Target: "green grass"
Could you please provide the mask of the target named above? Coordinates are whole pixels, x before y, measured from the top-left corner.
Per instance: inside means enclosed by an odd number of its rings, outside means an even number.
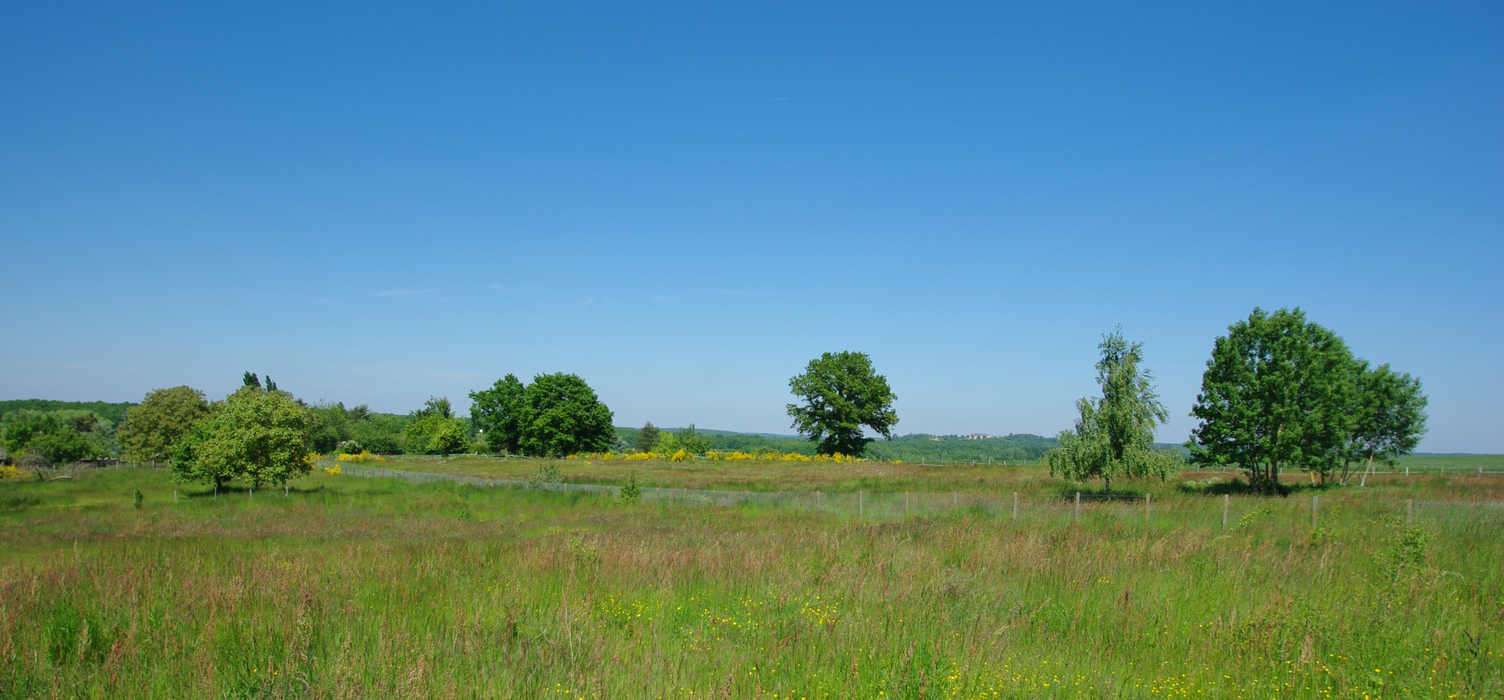
[[[1048,495],[1067,495],[1079,491],[1089,494],[1106,492],[1101,479],[1079,485],[1050,477],[1044,465],[922,465],[915,463],[850,462],[730,461],[693,460],[681,462],[584,459],[551,460],[456,457],[392,458],[369,466],[507,480],[525,481],[545,463],[558,466],[566,482],[622,486],[634,474],[642,487],[731,490],[760,492],[889,493],[907,492]],[[1315,484],[1305,472],[1285,472],[1281,481],[1295,494],[1313,493],[1350,499],[1379,500],[1504,501],[1504,473],[1478,475],[1474,470],[1450,469],[1444,477],[1436,467],[1424,475],[1374,474],[1360,487],[1361,476],[1352,476],[1348,487]],[[1244,490],[1238,473],[1189,470],[1170,480],[1117,480],[1112,493],[1160,498],[1174,497],[1185,493],[1184,483],[1220,479],[1222,483],[1209,490],[1215,495]],[[1422,457],[1414,460],[1450,459]]]
[[[99,470],[68,481],[0,483],[0,697],[219,698],[331,697],[1148,698],[1498,697],[1504,690],[1504,542],[1496,525],[1430,523],[1412,529],[1354,506],[1325,513],[1319,531],[1295,517],[1299,500],[1235,496],[1242,514],[1231,530],[1087,510],[1080,521],[1046,514],[1018,519],[976,512],[875,522],[844,516],[754,507],[624,506],[598,497],[315,475],[281,491],[219,493],[174,485],[158,470]],[[136,487],[146,498],[140,511],[130,506]]]
[[[1376,469],[1402,472],[1408,466],[1413,472],[1439,473],[1444,469],[1450,473],[1476,472],[1480,467],[1486,471],[1504,471],[1504,455],[1419,455],[1399,458],[1397,466],[1376,465]]]

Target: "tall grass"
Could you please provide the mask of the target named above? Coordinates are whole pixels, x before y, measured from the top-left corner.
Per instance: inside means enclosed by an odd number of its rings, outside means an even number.
[[[563,460],[472,458],[390,458],[379,466],[394,469],[524,481],[546,464],[558,468],[566,482],[624,486],[634,475],[643,487],[737,490],[767,492],[952,492],[1038,495],[1042,494],[1099,493],[1106,489],[1101,479],[1079,485],[1051,477],[1043,465],[945,465],[871,462],[823,463],[768,461],[636,461],[575,459]],[[1444,477],[1434,467],[1423,475],[1383,474],[1351,478],[1348,487],[1316,483],[1304,472],[1283,472],[1281,482],[1292,493],[1329,495],[1374,500],[1471,500],[1504,501],[1504,474],[1451,469]],[[1182,494],[1184,482],[1205,482],[1214,479],[1221,483],[1207,492],[1216,495],[1251,491],[1240,486],[1245,480],[1236,472],[1217,472],[1189,469],[1167,480],[1116,481],[1113,493],[1161,498]]]
[[[1033,698],[1496,697],[1503,688],[1504,545],[1496,529],[1464,525],[1413,527],[1356,512],[1329,514],[1316,531],[1292,518],[1241,516],[1230,530],[1089,512],[1075,519],[1019,519],[972,512],[874,523],[849,517],[752,507],[628,506],[593,497],[316,475],[288,493],[209,492],[173,487],[160,472],[121,470],[61,482],[0,485],[0,697],[572,697]],[[138,512],[129,502],[138,487],[146,500]]]

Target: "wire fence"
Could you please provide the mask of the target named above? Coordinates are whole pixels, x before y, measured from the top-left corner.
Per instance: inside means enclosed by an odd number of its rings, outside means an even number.
[[[1233,529],[1264,520],[1292,521],[1317,527],[1390,520],[1411,523],[1436,523],[1504,532],[1504,502],[1340,499],[1320,496],[1283,498],[1212,496],[1180,496],[1160,499],[1150,495],[1104,495],[1100,494],[1032,495],[991,493],[875,492],[769,492],[641,487],[642,502],[729,507],[747,505],[829,513],[875,520],[894,520],[910,517],[935,517],[965,513],[1001,518],[1061,521],[1175,522]],[[546,492],[590,494],[619,499],[622,487],[611,485],[524,481],[402,470],[340,463],[340,474],[368,478],[395,478],[418,484],[450,483],[485,488],[532,489]]]

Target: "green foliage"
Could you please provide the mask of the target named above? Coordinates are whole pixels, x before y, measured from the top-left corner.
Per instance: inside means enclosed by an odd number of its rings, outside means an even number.
[[[308,451],[307,431],[311,424],[309,413],[287,393],[246,386],[229,396],[213,417],[212,424],[204,426],[207,435],[193,447],[192,470],[183,475],[193,480],[203,480],[219,485],[232,478],[246,478],[257,488],[264,483],[281,484],[292,478],[309,473],[310,465],[304,459]]]
[[[413,421],[407,425],[404,434],[408,452],[432,454],[449,454],[461,452],[469,445],[469,433],[466,421],[438,411],[425,413],[420,411]]]
[[[529,476],[528,481],[534,487],[542,485],[561,483],[563,480],[563,475],[557,464],[550,462],[545,462],[539,466],[536,472]]]
[[[61,424],[53,414],[37,411],[19,411],[7,415],[0,436],[0,447],[4,447],[7,452],[14,453],[23,450],[42,435],[62,428]]]
[[[661,431],[651,447],[649,451],[660,454],[673,454],[679,450],[683,449],[683,445],[676,434],[666,431]]]
[[[91,435],[80,433],[66,426],[57,430],[38,436],[26,449],[51,464],[62,464],[105,457],[107,453],[104,445]]]
[[[176,481],[183,483],[201,481],[218,485],[225,483],[235,476],[234,466],[221,462],[216,464],[227,471],[220,473],[211,473],[198,461],[199,447],[202,443],[210,438],[219,427],[218,423],[211,417],[196,422],[175,442],[171,456],[170,468]]]
[[[415,412],[414,417],[419,418],[434,416],[447,420],[455,418],[450,401],[445,397],[431,397],[425,403],[425,407]]]
[[[119,425],[125,421],[127,412],[131,407],[138,405],[130,402],[115,403],[99,402],[71,402],[35,399],[0,401],[0,421],[7,414],[18,411],[94,413],[102,420],[114,425]]]
[[[202,392],[187,386],[169,388],[154,390],[146,394],[141,404],[130,409],[118,436],[127,458],[137,461],[166,460],[172,455],[174,443],[195,423],[209,414],[209,405]]]
[[[1187,443],[1194,463],[1222,467],[1236,465],[1246,469],[1254,486],[1270,492],[1278,488],[1278,475],[1284,466],[1303,466],[1326,473],[1341,459],[1356,422],[1349,408],[1355,403],[1357,365],[1343,340],[1318,324],[1306,322],[1304,312],[1281,309],[1270,315],[1257,307],[1247,319],[1231,326],[1227,336],[1217,338],[1191,415],[1200,420]]]
[[[400,454],[406,452],[429,453],[434,425],[422,427],[423,437],[408,447],[407,430],[417,417],[446,412],[453,418],[452,411],[446,400],[430,399],[430,404],[408,416],[373,412],[366,404],[347,409],[343,403],[322,402],[314,406],[307,407],[310,417],[308,437],[311,448],[321,454],[331,454],[336,452],[355,453],[364,448],[378,454]],[[469,428],[467,423],[464,429],[468,438]]]
[[[1343,461],[1344,477],[1350,461],[1367,460],[1370,464],[1376,459],[1391,465],[1400,457],[1413,451],[1426,431],[1427,416],[1425,411],[1428,401],[1422,392],[1419,380],[1406,373],[1396,373],[1386,364],[1370,369],[1365,362],[1360,361],[1356,377],[1356,406],[1352,409],[1355,420]]]
[[[787,404],[786,411],[794,420],[792,427],[818,445],[819,453],[861,456],[872,439],[864,436],[862,428],[867,427],[889,439],[899,419],[891,405],[896,399],[883,376],[875,373],[869,357],[863,353],[847,351],[838,353],[825,353],[808,364],[804,373],[790,379],[790,390],[803,404]]]
[[[139,488],[134,490],[132,498],[132,503],[134,508],[139,510],[142,506],[144,500],[143,495]]]
[[[711,449],[709,441],[699,435],[696,431],[694,424],[690,424],[688,427],[678,432],[677,436],[681,446],[688,454],[695,455],[703,455]]]
[[[628,482],[621,488],[620,495],[620,501],[624,504],[635,504],[640,502],[642,494],[641,488],[638,484],[634,471],[629,477]]]
[[[676,433],[667,431],[653,430],[657,436],[653,443],[644,452],[653,452],[663,454],[673,454],[682,449],[689,455],[703,455],[712,449],[711,443],[697,432],[692,424]]]
[[[79,420],[78,412],[46,412],[22,410],[8,413],[0,424],[0,444],[10,456],[27,462],[46,464],[62,464],[103,457],[108,454],[107,444],[98,436],[91,432],[80,432],[75,426],[90,428],[100,425],[96,415],[92,420]]]
[[[634,440],[635,448],[638,452],[649,452],[653,451],[653,446],[658,438],[660,430],[649,421],[644,426],[638,433]]]
[[[1115,476],[1137,478],[1151,476],[1165,477],[1179,468],[1181,460],[1178,451],[1155,449],[1154,444],[1155,428],[1169,417],[1152,386],[1152,372],[1138,369],[1142,359],[1142,343],[1127,343],[1119,327],[1113,333],[1105,335],[1099,347],[1101,356],[1096,366],[1098,373],[1097,381],[1104,395],[1099,399],[1082,398],[1076,402],[1079,415],[1073,431],[1063,431],[1058,437],[1060,446],[1045,456],[1051,475],[1077,481],[1103,477],[1108,491]]]
[[[1235,529],[1243,529],[1259,521],[1272,517],[1274,513],[1273,509],[1267,506],[1263,506],[1252,510],[1242,515],[1234,526]]]
[[[349,413],[342,403],[322,402],[309,408],[311,423],[309,434],[309,443],[313,450],[321,454],[330,454],[340,450],[340,444],[351,441],[351,433]]]
[[[513,374],[498,380],[492,388],[471,393],[477,425],[483,428],[493,449],[532,456],[560,457],[578,453],[607,451],[615,441],[615,430],[611,424],[612,413],[598,398],[594,391],[577,375],[556,373],[536,375],[532,384],[524,386]]]
[[[404,452],[404,434],[410,418],[398,415],[361,411],[365,406],[359,406],[350,411],[349,431],[352,439],[375,454],[399,454]]]
[[[1422,527],[1406,525],[1401,520],[1394,520],[1390,522],[1392,529],[1377,552],[1377,557],[1381,570],[1381,582],[1386,585],[1393,585],[1421,570],[1426,562],[1427,556],[1436,536]]]
[[[522,437],[527,406],[526,387],[515,375],[509,374],[498,380],[491,388],[469,393],[472,400],[471,414],[474,418],[477,426],[485,434],[487,443],[496,453],[517,454],[521,452],[520,442]]]

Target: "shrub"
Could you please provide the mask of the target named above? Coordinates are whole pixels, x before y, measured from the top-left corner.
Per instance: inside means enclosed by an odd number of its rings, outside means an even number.
[[[623,504],[634,504],[639,502],[641,498],[641,489],[638,484],[635,475],[634,471],[629,477],[628,483],[622,487],[620,494],[620,499]]]
[[[0,481],[29,479],[34,475],[14,465],[0,465]]]
[[[533,487],[549,484],[561,483],[563,479],[562,473],[556,464],[550,462],[540,465],[539,470],[529,477],[529,482]]]

